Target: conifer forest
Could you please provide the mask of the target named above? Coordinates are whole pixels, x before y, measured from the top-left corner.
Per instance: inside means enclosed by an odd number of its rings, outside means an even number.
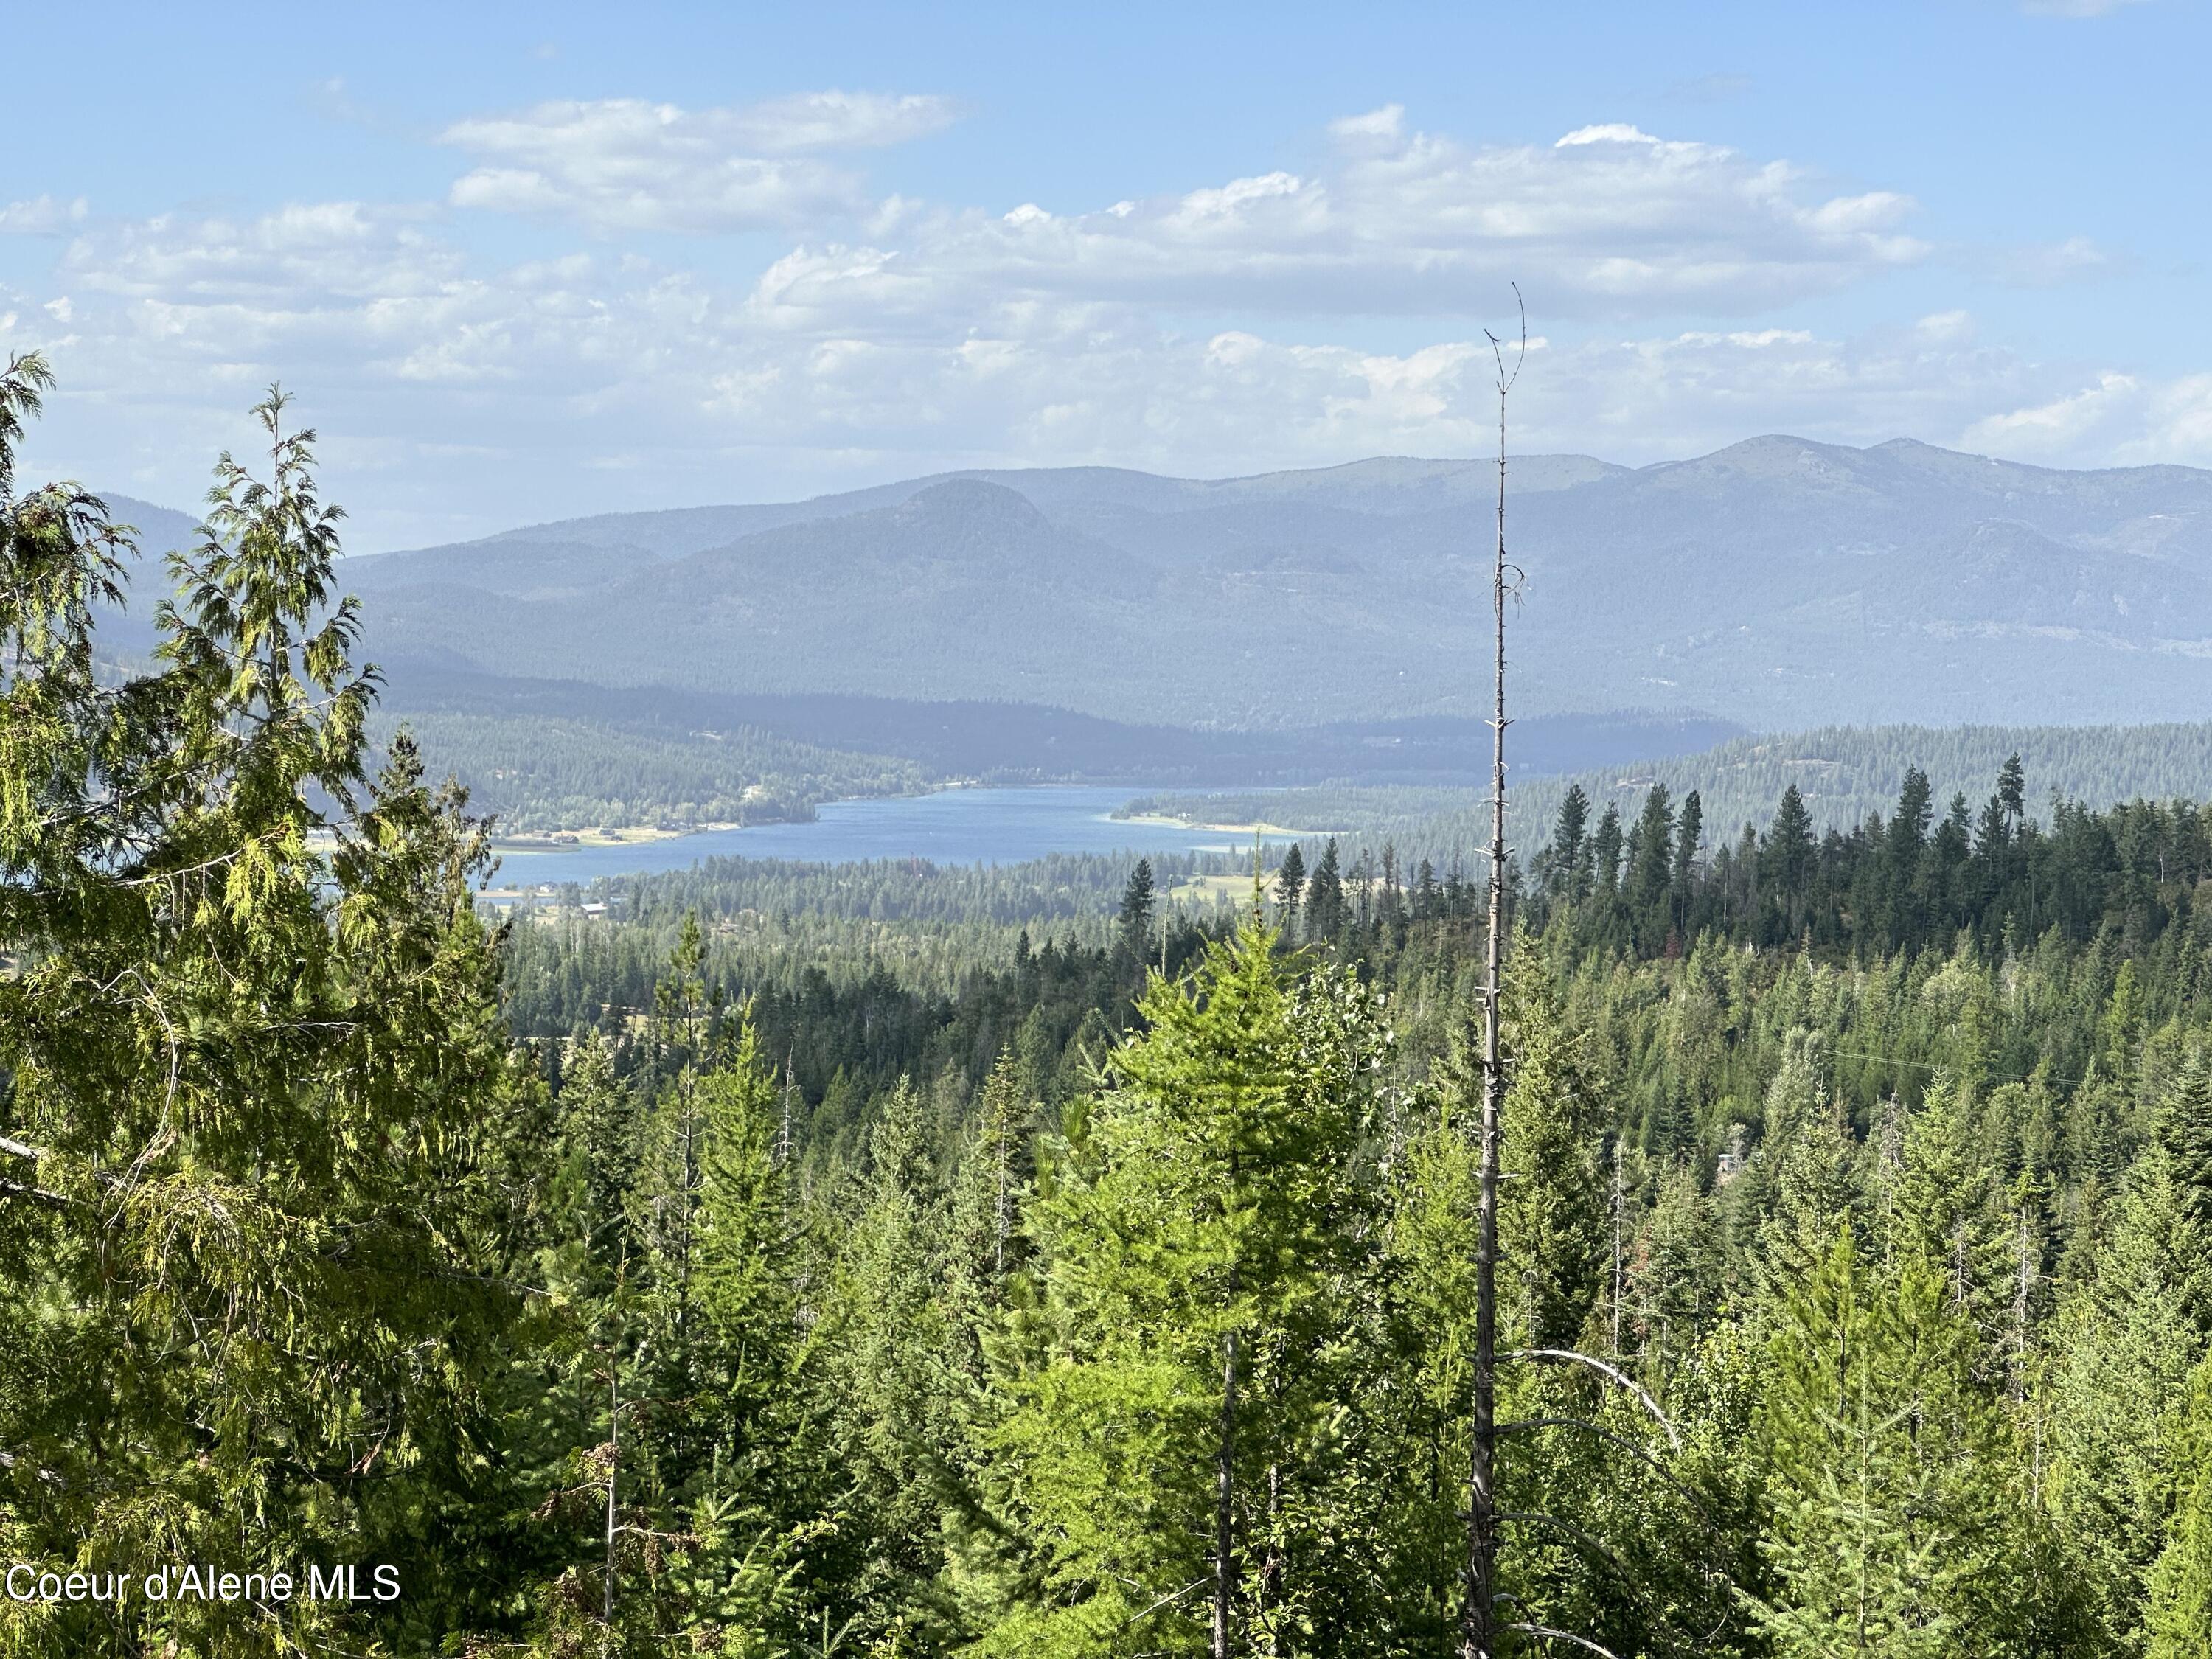
[[[2212,1650],[2212,810],[2186,799],[2051,804],[2016,759],[1947,800],[1909,757],[1885,809],[1826,825],[1793,782],[1745,823],[1656,782],[1625,811],[1571,786],[1503,869],[1322,836],[1215,864],[1097,859],[980,872],[724,865],[624,882],[605,915],[483,907],[492,824],[382,719],[310,432],[272,392],[257,453],[222,457],[198,538],[160,566],[94,494],[15,476],[52,374],[31,356],[0,378],[0,1655],[730,1656],[735,1659],[1309,1659],[1594,1653],[1625,1659],[2200,1659]],[[101,637],[127,575],[155,642],[134,654]]]

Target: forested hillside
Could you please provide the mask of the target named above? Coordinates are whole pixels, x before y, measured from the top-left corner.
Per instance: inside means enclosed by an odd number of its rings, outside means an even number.
[[[33,359],[0,381],[0,1555],[95,1594],[0,1600],[0,1653],[128,1655],[1408,1656],[1457,1652],[1467,1602],[1475,1207],[1471,1052],[1486,896],[1449,869],[1346,868],[1326,845],[1261,872],[1225,909],[1166,896],[1186,872],[1080,861],[1020,872],[721,868],[625,884],[619,915],[488,921],[475,903],[487,832],[406,741],[374,754],[353,610],[332,603],[337,526],[280,399],[262,405],[266,454],[221,465],[207,531],[174,565],[152,659],[121,684],[99,669],[96,605],[132,551],[70,486],[17,493],[9,463],[46,376]],[[2003,762],[1954,811],[1917,768],[1879,817],[1824,836],[1792,786],[1743,834],[1659,787],[1615,815],[1570,792],[1510,890],[1497,1472],[1505,1650],[1662,1656],[2201,1656],[2212,1619],[2212,819],[2191,802],[2051,808]],[[392,1570],[393,1600],[276,1595],[270,1578],[347,1563]],[[145,1573],[239,1575],[235,1598],[143,1595]]]
[[[421,654],[492,673],[705,689],[1033,702],[1140,724],[1260,729],[1425,714],[1474,717],[1464,665],[1481,655],[1482,502],[1495,474],[1486,462],[1379,459],[1331,469],[1203,482],[1090,468],[939,476],[797,504],[612,516],[519,531],[482,542],[350,561],[346,584],[378,599],[368,639],[380,660]],[[2212,643],[2212,474],[2172,466],[2069,473],[1897,442],[1859,449],[1766,436],[1700,458],[1631,470],[1571,456],[1515,461],[1514,546],[1529,574],[1516,632],[1518,707],[1523,714],[1686,708],[1764,729],[1897,721],[2136,722],[2205,714],[2202,663]]]
[[[434,774],[465,779],[477,809],[495,817],[503,830],[566,830],[593,826],[737,824],[806,820],[823,800],[919,792],[931,781],[917,766],[892,757],[815,748],[755,729],[672,731],[658,724],[631,725],[525,716],[413,711],[377,720],[372,732],[381,742],[402,726],[412,735]]]
[[[957,781],[1008,784],[1053,781],[1279,785],[1335,778],[1470,781],[1484,733],[1476,722],[1417,718],[1253,732],[1126,725],[1039,705],[805,695],[743,695],[466,674],[413,659],[381,665],[379,736],[404,726],[418,736],[434,770],[457,775],[508,830],[803,817],[819,800],[908,792]],[[1728,723],[1692,716],[1630,714],[1532,719],[1516,736],[1524,767],[1554,774],[1709,746],[1736,733]]]
[[[1508,807],[1510,843],[1532,851],[1548,832],[1567,793],[1577,789],[1599,814],[1608,805],[1632,815],[1655,783],[1678,800],[1694,790],[1700,797],[1707,835],[1734,834],[1748,823],[1764,821],[1787,787],[1795,787],[1816,830],[1850,830],[1888,809],[1908,769],[1922,769],[1939,805],[1964,792],[1975,799],[2008,758],[2018,757],[2039,811],[2062,801],[2101,808],[2136,799],[2212,799],[2212,722],[2112,727],[1931,726],[1835,727],[1733,738],[1706,751],[1646,757],[1557,777],[1528,764],[1517,726],[1509,745],[1516,782]],[[1391,843],[1409,866],[1425,856],[1440,868],[1467,865],[1488,836],[1484,806],[1468,787],[1376,787],[1345,782],[1261,792],[1170,793],[1132,798],[1126,814],[1156,814],[1200,823],[1272,823],[1324,826],[1376,851]]]

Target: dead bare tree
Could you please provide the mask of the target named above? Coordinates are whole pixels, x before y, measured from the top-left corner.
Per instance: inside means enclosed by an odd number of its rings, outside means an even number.
[[[1510,571],[1505,542],[1507,397],[1526,357],[1526,313],[1516,284],[1514,291],[1522,313],[1520,349],[1513,372],[1504,370],[1499,337],[1486,330],[1498,368],[1499,448],[1496,544],[1492,582],[1494,620],[1491,870],[1486,969],[1483,995],[1484,1048],[1478,1209],[1476,1340],[1468,1503],[1468,1564],[1462,1623],[1462,1659],[1493,1659],[1496,1645],[1496,1570],[1499,1517],[1492,1480],[1495,1449],[1496,1281],[1501,1117],[1504,1083],[1500,1026],[1504,913],[1505,841],[1505,619]]]
[[[1505,761],[1505,617],[1508,599],[1517,595],[1523,572],[1506,557],[1507,404],[1528,349],[1525,303],[1514,284],[1521,328],[1515,368],[1504,367],[1502,339],[1485,330],[1493,350],[1498,400],[1498,488],[1492,580],[1494,632],[1489,913],[1483,1003],[1482,1108],[1480,1115],[1476,1269],[1476,1327],[1468,1514],[1468,1562],[1461,1624],[1460,1659],[1497,1659],[1501,1635],[1527,1637],[1548,1650],[1559,1643],[1610,1659],[1618,1657],[1589,1636],[1541,1623],[1522,1607],[1522,1617],[1501,1621],[1500,1603],[1518,1601],[1500,1592],[1497,1571],[1503,1522],[1528,1523],[1568,1540],[1614,1575],[1638,1601],[1645,1601],[1637,1578],[1613,1551],[1574,1522],[1548,1513],[1506,1510],[1498,1504],[1496,1452],[1500,1436],[1567,1429],[1588,1433],[1632,1455],[1705,1518],[1696,1499],[1654,1456],[1606,1428],[1583,1418],[1553,1414],[1500,1424],[1496,1414],[1496,1368],[1502,1360],[1578,1367],[1630,1395],[1662,1428],[1671,1449],[1680,1450],[1680,1437],[1655,1398],[1618,1366],[1573,1351],[1544,1348],[1498,1352],[1496,1280],[1499,1254],[1498,1221],[1506,1066],[1501,1039],[1501,1006],[1506,915]],[[1620,1296],[1620,1175],[1615,1147],[1615,1351]],[[1662,1629],[1662,1638],[1680,1651],[1701,1650],[1720,1627],[1702,1638],[1686,1638]]]

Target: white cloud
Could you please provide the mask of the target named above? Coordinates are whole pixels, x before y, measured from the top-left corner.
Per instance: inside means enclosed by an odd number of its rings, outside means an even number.
[[[2088,237],[2077,235],[2058,242],[1968,251],[1960,258],[1967,269],[2012,287],[2045,288],[2109,274],[2119,262]]]
[[[1954,443],[1966,425],[1988,410],[2048,382],[2045,374],[2008,351],[1975,345],[1971,318],[1954,312],[1923,319],[1913,327],[1837,338],[1805,330],[1770,329],[1686,332],[1667,337],[1589,342],[1532,371],[1522,385],[1544,388],[1523,402],[1543,404],[1557,441],[1612,459],[1642,461],[1698,453],[1755,434],[1782,432],[1829,441],[1860,445],[1903,435]]]
[[[1962,344],[1972,340],[1975,331],[1974,319],[1965,309],[1953,309],[1923,316],[1914,325],[1914,332],[1922,340],[1938,345]]]
[[[1634,143],[1656,146],[1661,142],[1632,125],[1614,123],[1584,126],[1571,131],[1555,142],[1554,149],[1565,149],[1594,143]]]
[[[2106,15],[2130,4],[2139,3],[2141,0],[2023,0],[2022,9],[2029,14],[2087,19]]]
[[[192,500],[206,455],[241,441],[238,414],[269,380],[283,378],[325,434],[331,494],[353,507],[356,545],[416,543],[612,506],[791,495],[954,465],[1101,461],[1200,475],[1335,462],[1369,453],[1479,453],[1492,430],[1490,349],[1472,328],[1391,351],[1310,342],[1294,323],[1187,331],[1130,299],[955,283],[899,254],[787,258],[751,293],[618,254],[582,254],[477,272],[416,218],[349,203],[296,206],[255,221],[161,219],[82,236],[65,261],[72,300],[55,432],[95,411],[105,460],[63,468],[156,500]],[[1516,446],[1586,450],[1633,462],[1683,454],[1770,428],[1857,442],[1905,432],[1944,438],[1992,409],[2022,407],[2052,391],[2005,354],[1974,348],[1970,320],[1954,313],[1887,337],[1837,342],[1802,330],[1755,328],[1563,341],[1539,335],[1514,408]],[[1187,236],[1202,241],[1209,216],[1238,218],[1301,193],[1278,182],[1189,207]],[[1064,223],[1042,213],[1009,216],[1030,232]],[[144,476],[112,459],[117,444],[144,456]],[[5,340],[40,343],[20,317]],[[930,303],[899,303],[908,283]]]
[[[1346,149],[1378,149],[1387,151],[1396,147],[1404,139],[1404,106],[1394,103],[1364,113],[1338,118],[1328,123],[1328,135],[1340,146]]]
[[[735,143],[757,145],[763,153],[776,154],[810,149],[845,149],[895,145],[933,134],[951,125],[960,113],[956,101],[941,96],[914,94],[895,96],[830,91],[787,95],[732,112],[714,112]]]
[[[82,222],[88,216],[88,203],[81,196],[65,204],[47,194],[37,198],[0,204],[0,233],[40,235],[62,234]]]
[[[637,100],[550,102],[514,115],[466,119],[445,130],[442,141],[482,157],[485,163],[454,183],[449,198],[455,206],[576,220],[602,234],[641,230],[715,232],[797,225],[860,212],[868,205],[862,179],[854,172],[822,159],[820,154],[896,144],[941,130],[958,113],[951,100],[938,97],[824,92],[791,95],[744,107],[690,111]]]
[[[972,312],[981,299],[1020,295],[1047,302],[1080,298],[1191,308],[1434,316],[1494,314],[1515,278],[1548,315],[1748,314],[1923,259],[1929,246],[1901,230],[1916,204],[1895,191],[1824,195],[1787,163],[1753,161],[1724,147],[1657,139],[1625,125],[1583,127],[1550,147],[1468,147],[1407,130],[1396,106],[1334,123],[1328,163],[1310,177],[1278,171],[1091,212],[1056,214],[1029,204],[1009,213],[887,210],[871,243],[807,242],[769,270],[754,290],[755,315],[766,325],[831,329],[860,315],[948,323]]]
[[[768,205],[805,219],[810,193],[865,213],[866,242],[807,234],[763,270],[722,279],[605,247],[499,268],[464,252],[437,210],[307,202],[257,216],[163,217],[79,225],[44,293],[5,293],[0,344],[55,346],[63,386],[38,440],[60,472],[173,503],[198,495],[207,456],[246,440],[241,410],[270,379],[283,379],[324,432],[331,495],[353,507],[356,545],[406,545],[607,507],[796,495],[956,465],[1106,462],[1201,475],[1342,461],[1368,453],[1480,453],[1494,432],[1491,360],[1478,325],[1510,314],[1507,278],[1519,277],[1541,329],[1514,406],[1516,447],[1577,449],[1634,462],[1684,455],[1771,429],[1848,442],[1996,432],[1991,446],[2108,459],[2160,422],[2176,447],[2211,398],[2122,387],[2102,414],[2065,404],[2082,385],[1977,339],[1973,318],[1955,309],[1856,337],[1768,325],[1779,307],[1924,258],[1900,192],[1826,187],[1790,165],[1605,124],[1540,146],[1473,148],[1411,130],[1395,106],[1339,122],[1317,166],[1233,178],[1093,211],[948,210],[820,183],[830,151],[892,137],[929,116],[888,101],[799,100],[757,106],[702,138],[698,118],[642,104],[549,106],[483,148],[484,192],[596,225],[726,225]],[[1346,344],[1393,313],[1387,350]],[[739,117],[749,167],[732,167]]]
[[[1969,426],[1965,439],[1971,446],[2012,458],[2057,465],[2174,464],[2212,467],[2212,374],[2198,374],[2162,380],[2107,371],[2061,395],[1981,419]]]
[[[295,204],[253,219],[193,218],[173,215],[102,227],[73,239],[61,262],[60,274],[82,288],[102,290],[158,306],[186,308],[273,301],[286,304],[312,295],[324,301],[381,301],[417,293],[459,278],[463,261],[458,251],[434,239],[421,210],[374,207],[355,202]]]

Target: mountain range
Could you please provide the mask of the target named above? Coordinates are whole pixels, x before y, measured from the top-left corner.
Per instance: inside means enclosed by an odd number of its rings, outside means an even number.
[[[411,679],[501,677],[704,692],[1017,702],[1145,725],[1252,731],[1482,712],[1496,477],[1494,462],[1377,459],[1325,469],[1209,482],[1100,468],[982,471],[927,477],[800,502],[611,514],[516,530],[471,543],[347,559],[339,576],[366,604],[368,654],[386,664],[402,707]],[[1579,456],[1519,457],[1509,465],[1508,546],[1525,577],[1510,618],[1516,708],[1530,714],[1656,709],[1763,728],[1877,720],[2134,721],[2212,714],[2212,472],[2164,466],[2081,472],[2029,467],[1899,441],[1857,450],[1775,435],[1690,460],[1630,469]],[[155,547],[182,517],[123,501]]]

